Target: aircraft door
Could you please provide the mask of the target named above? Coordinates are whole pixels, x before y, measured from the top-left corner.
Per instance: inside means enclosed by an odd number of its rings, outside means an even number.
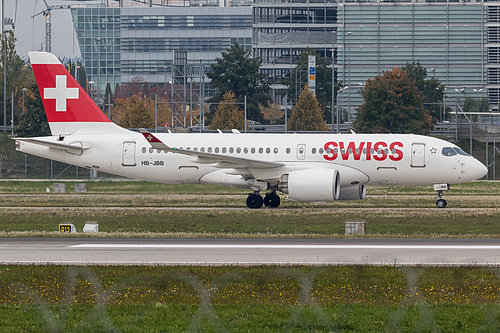
[[[136,143],[134,142],[123,142],[122,157],[122,165],[125,166],[134,166],[136,165],[135,158],[135,149]]]
[[[300,160],[305,160],[306,152],[306,145],[304,144],[298,144],[297,147],[297,159]]]
[[[412,167],[425,167],[425,144],[419,143],[413,143],[412,145],[411,166]]]

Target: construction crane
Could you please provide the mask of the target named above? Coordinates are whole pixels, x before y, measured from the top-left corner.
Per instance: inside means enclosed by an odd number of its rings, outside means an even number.
[[[51,53],[51,14],[52,10],[67,9],[78,7],[105,7],[104,3],[91,5],[55,5],[49,6],[45,0],[43,0],[46,9],[30,17],[33,19],[39,15],[45,15],[45,51]]]

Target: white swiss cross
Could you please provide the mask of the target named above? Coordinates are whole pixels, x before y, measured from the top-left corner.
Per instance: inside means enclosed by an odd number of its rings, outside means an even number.
[[[63,112],[67,111],[67,99],[79,99],[79,88],[67,88],[67,79],[66,75],[56,75],[56,88],[44,88],[44,99],[56,99],[56,111]]]

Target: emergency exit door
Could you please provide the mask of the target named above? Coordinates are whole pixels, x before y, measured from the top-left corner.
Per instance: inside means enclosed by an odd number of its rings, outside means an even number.
[[[136,165],[135,158],[135,149],[136,143],[134,142],[123,142],[122,157],[122,165],[125,166],[134,166]]]
[[[419,143],[413,143],[412,145],[411,166],[414,167],[425,167],[425,144]]]

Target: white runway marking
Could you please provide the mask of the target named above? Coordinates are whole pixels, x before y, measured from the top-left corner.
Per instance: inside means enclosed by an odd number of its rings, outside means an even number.
[[[163,249],[402,249],[445,250],[500,250],[500,245],[330,245],[326,244],[322,245],[303,245],[283,244],[279,245],[263,244],[203,244],[80,244],[69,246],[71,248],[86,248],[90,249],[95,248],[108,248],[112,249],[117,248],[123,249],[130,248],[141,248],[145,249],[150,248]]]

